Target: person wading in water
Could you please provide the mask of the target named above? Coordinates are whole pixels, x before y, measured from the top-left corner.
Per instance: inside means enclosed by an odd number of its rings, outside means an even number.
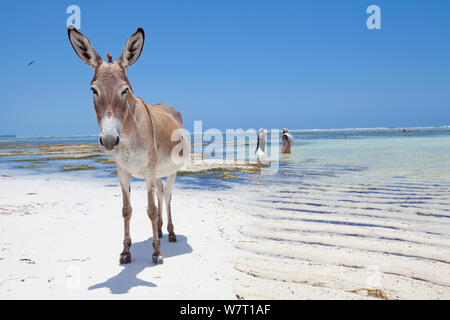
[[[289,133],[287,128],[284,128],[282,137],[281,137],[283,144],[282,143],[281,153],[291,153],[291,145],[294,139],[292,135]]]

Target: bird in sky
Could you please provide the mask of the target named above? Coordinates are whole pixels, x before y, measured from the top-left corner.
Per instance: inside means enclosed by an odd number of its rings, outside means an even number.
[[[27,66],[31,66],[35,61],[36,60],[33,60],[27,64]]]

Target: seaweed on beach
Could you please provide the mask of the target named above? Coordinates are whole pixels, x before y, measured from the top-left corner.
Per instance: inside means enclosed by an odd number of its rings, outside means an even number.
[[[377,288],[372,289],[366,288],[360,288],[350,291],[353,293],[359,294],[361,290],[362,291],[366,291],[367,292],[367,296],[370,296],[376,298],[385,300],[389,300],[389,298],[381,289]]]

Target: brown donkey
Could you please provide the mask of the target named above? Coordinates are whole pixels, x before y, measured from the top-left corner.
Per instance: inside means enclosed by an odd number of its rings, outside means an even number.
[[[107,54],[108,61],[103,61],[91,45],[87,38],[71,26],[68,30],[69,39],[76,53],[83,61],[94,69],[95,75],[91,82],[91,89],[93,93],[93,99],[100,131],[99,143],[106,153],[114,156],[123,196],[124,237],[123,250],[120,256],[120,263],[131,263],[130,251],[131,241],[129,226],[132,210],[130,202],[130,176],[145,179],[148,196],[148,207],[147,212],[152,224],[154,253],[152,261],[156,264],[164,262],[160,250],[160,237],[162,237],[162,206],[165,202],[168,218],[167,229],[169,233],[168,238],[171,243],[176,241],[171,215],[171,190],[176,178],[176,174],[183,162],[189,155],[189,144],[182,128],[182,117],[178,111],[167,105],[161,105],[149,106],[141,99],[134,96],[131,86],[126,75],[128,67],[134,63],[139,57],[143,47],[145,35],[143,29],[139,28],[127,41],[124,49],[119,59],[113,63],[111,55]],[[165,187],[160,179],[167,176],[167,181]],[[158,201],[158,210],[155,205],[155,188]]]

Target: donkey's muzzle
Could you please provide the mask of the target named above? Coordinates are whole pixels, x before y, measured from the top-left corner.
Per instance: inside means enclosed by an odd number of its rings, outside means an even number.
[[[119,136],[115,135],[102,135],[104,136],[100,136],[99,141],[102,146],[107,150],[111,150],[118,145],[120,140]]]

